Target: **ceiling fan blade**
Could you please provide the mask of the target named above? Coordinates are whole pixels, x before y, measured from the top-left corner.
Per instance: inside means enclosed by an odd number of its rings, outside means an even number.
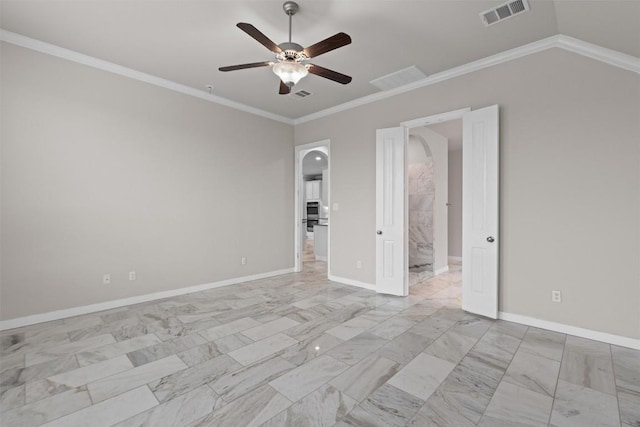
[[[352,40],[346,33],[340,32],[330,37],[304,49],[303,51],[305,55],[309,58],[313,58],[330,51],[344,46],[350,44]]]
[[[281,79],[280,81],[279,94],[281,95],[285,95],[290,93],[290,87],[285,84]]]
[[[282,51],[278,45],[276,44],[256,28],[252,25],[247,23],[238,23],[237,26],[239,28],[264,46],[271,51],[275,53],[281,53]]]
[[[235,65],[232,66],[220,67],[219,70],[224,72],[251,68],[255,68],[259,67],[268,66],[272,64],[271,62],[257,62],[255,63],[251,63]]]
[[[314,64],[309,64],[308,70],[310,73],[332,80],[342,84],[347,84],[352,81],[352,77],[348,76],[326,68],[318,66]]]

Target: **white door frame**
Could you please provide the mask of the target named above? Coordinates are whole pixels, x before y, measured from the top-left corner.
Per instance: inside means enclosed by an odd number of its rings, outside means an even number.
[[[329,187],[327,190],[327,205],[330,206],[331,194],[331,170],[330,139],[319,141],[302,145],[295,146],[295,165],[294,169],[295,173],[294,206],[294,271],[298,272],[302,271],[302,265],[301,228],[304,207],[303,204],[304,196],[303,198],[304,187],[302,162],[306,154],[312,151],[325,151],[317,149],[325,147],[326,151],[328,166]],[[331,219],[328,226],[327,257],[327,274],[330,274],[331,231]]]

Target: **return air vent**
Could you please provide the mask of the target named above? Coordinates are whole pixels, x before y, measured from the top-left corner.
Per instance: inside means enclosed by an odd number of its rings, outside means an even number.
[[[394,89],[423,79],[427,77],[427,75],[414,65],[410,67],[394,72],[370,81],[370,83],[382,91]]]
[[[480,13],[481,20],[487,27],[499,22],[530,10],[527,0],[513,0],[515,1],[510,1],[496,7]]]
[[[309,96],[313,94],[305,90],[301,90],[296,92],[293,94],[300,98],[304,98]]]

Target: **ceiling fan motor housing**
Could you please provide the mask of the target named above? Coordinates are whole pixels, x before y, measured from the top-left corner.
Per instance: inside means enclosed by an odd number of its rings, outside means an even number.
[[[285,42],[278,45],[279,48],[284,51],[290,50],[291,51],[301,52],[304,48],[300,45],[296,43],[290,42]]]
[[[303,47],[296,43],[289,42],[285,42],[278,45],[282,52],[276,54],[276,59],[281,62],[284,61],[292,62],[296,62],[300,63],[308,59],[303,51]]]
[[[299,9],[299,5],[296,2],[292,1],[286,1],[283,5],[283,9],[287,15],[295,15]]]

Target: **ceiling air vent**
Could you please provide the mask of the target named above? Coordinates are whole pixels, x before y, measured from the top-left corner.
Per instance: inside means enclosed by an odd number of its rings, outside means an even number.
[[[293,94],[300,98],[304,98],[309,96],[313,94],[305,90],[301,90],[296,92]]]
[[[510,1],[493,8],[480,13],[481,19],[486,26],[490,26],[501,21],[530,10],[527,0],[513,0],[515,1]]]
[[[409,84],[423,79],[427,77],[427,75],[415,66],[412,66],[389,74],[370,81],[370,83],[382,91],[389,90]]]

